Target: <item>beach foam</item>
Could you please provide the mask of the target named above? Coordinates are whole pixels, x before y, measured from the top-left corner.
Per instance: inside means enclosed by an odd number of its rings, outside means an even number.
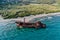
[[[25,17],[26,22],[28,22],[33,19],[36,18],[47,16],[56,15],[60,15],[60,12],[57,13],[52,13],[46,14],[34,15],[36,16],[33,15],[20,18],[18,18],[8,19],[0,20],[0,22],[5,22],[13,20],[16,21],[22,21],[23,23]],[[48,17],[48,19],[51,19],[53,17]]]

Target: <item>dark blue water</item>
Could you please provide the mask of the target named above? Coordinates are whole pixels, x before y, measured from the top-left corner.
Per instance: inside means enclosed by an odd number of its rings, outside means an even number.
[[[12,21],[8,22],[0,22],[0,40],[60,40],[60,16],[50,16],[48,17],[36,18],[35,21],[39,20],[40,21],[46,24],[47,25],[46,29],[37,29],[29,28],[17,29],[17,28],[16,24]]]

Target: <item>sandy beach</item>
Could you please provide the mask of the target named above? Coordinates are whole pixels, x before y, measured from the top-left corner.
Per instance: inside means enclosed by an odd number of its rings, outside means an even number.
[[[34,15],[23,17],[21,19],[21,17],[10,19],[4,19],[0,20],[0,22],[4,21],[3,22],[14,20],[15,21],[22,21],[23,23],[25,17],[26,22],[28,22],[33,19],[35,18],[47,16],[54,15],[60,15],[60,12],[56,13],[54,13],[44,14]]]

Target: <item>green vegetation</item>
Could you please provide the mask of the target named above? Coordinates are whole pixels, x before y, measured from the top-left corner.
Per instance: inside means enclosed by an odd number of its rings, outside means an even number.
[[[1,15],[5,18],[14,18],[27,16],[34,15],[44,14],[56,12],[60,12],[60,0],[0,0],[0,15]]]
[[[9,9],[6,9],[2,10],[4,9],[0,10],[0,14],[5,18],[11,18],[22,17],[32,15],[36,15],[46,13],[44,14],[56,12],[60,12],[60,11],[59,7],[53,5],[43,4],[30,4],[31,5],[18,6],[20,5],[16,6],[14,6],[7,8]]]

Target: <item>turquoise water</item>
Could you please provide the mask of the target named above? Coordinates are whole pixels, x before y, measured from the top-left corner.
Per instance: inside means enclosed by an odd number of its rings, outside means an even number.
[[[0,40],[60,40],[60,16],[50,16],[48,17],[36,18],[35,21],[39,20],[40,21],[41,21],[47,25],[46,29],[37,29],[29,28],[17,29],[17,28],[16,24],[12,21],[6,22],[0,22]]]

